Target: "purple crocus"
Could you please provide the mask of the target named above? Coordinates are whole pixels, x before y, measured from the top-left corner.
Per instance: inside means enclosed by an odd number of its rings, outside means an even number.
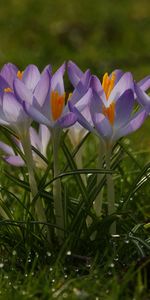
[[[41,75],[38,69],[35,65],[30,65],[22,72],[18,71],[17,67],[11,64],[5,64],[1,71],[0,78],[0,124],[4,125],[9,126],[19,135],[25,135],[30,126],[32,120],[26,113],[22,105],[23,101],[32,104],[34,103],[35,107],[40,105],[38,104],[45,100],[49,90],[49,75],[50,69],[48,66]]]
[[[139,84],[140,83],[135,83],[135,90],[137,98],[137,100],[139,103],[145,110],[149,115],[150,112],[150,96],[147,94],[145,92],[141,87]],[[150,84],[149,84],[148,88],[150,88]],[[149,83],[150,83],[150,79],[149,78]]]
[[[132,76],[130,72],[124,73],[119,70],[115,70],[109,77],[107,73],[104,75],[102,85],[96,76],[92,76],[91,81],[92,96],[91,96],[89,108],[93,125],[88,122],[86,118],[76,106],[74,106],[70,102],[70,110],[76,114],[78,118],[78,122],[87,129],[94,132],[94,126],[97,133],[103,140],[107,144],[112,145],[115,141],[121,137],[126,135],[138,129],[142,124],[146,116],[144,109],[139,109],[139,112],[133,113],[134,106],[135,102],[134,89],[134,84]]]
[[[44,157],[47,157],[47,147],[50,140],[50,133],[48,129],[45,125],[40,124],[38,133],[33,127],[30,127],[29,132],[30,130],[30,135],[31,145],[35,147]],[[16,154],[15,153],[12,147],[1,141],[0,142],[0,148],[5,154],[3,155],[3,159],[9,164],[17,167],[21,167],[25,165],[25,163],[21,156]],[[45,168],[45,163],[41,157],[33,151],[32,151],[34,163],[39,168]],[[14,137],[13,140],[13,141],[22,153],[24,153],[21,141]]]
[[[65,71],[65,64],[63,64],[54,74],[49,76],[50,82],[50,88],[46,98],[45,102],[42,101],[38,106],[34,103],[25,102],[24,105],[26,111],[36,122],[42,123],[48,126],[52,130],[59,127],[66,128],[72,125],[76,122],[76,115],[68,110],[68,102],[72,102],[74,103],[78,101],[85,94],[87,90],[87,84],[90,78],[90,74],[88,70],[78,83],[73,93],[69,95],[67,100],[64,86],[64,82],[63,78]],[[18,87],[15,83],[15,91],[18,98],[20,91],[20,83],[17,79]],[[21,97],[23,101],[23,96]]]

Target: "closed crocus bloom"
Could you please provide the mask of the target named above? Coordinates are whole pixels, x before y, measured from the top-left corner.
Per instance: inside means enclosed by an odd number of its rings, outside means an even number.
[[[139,103],[145,110],[149,115],[150,111],[150,97],[141,87],[138,83],[135,83],[135,91],[137,98],[137,100]],[[149,89],[150,87],[150,83],[148,87]]]
[[[50,140],[50,133],[48,129],[45,125],[40,124],[38,132],[32,127],[30,127],[29,132],[30,130],[30,135],[31,145],[35,147],[44,157],[47,157],[47,147]],[[0,142],[0,149],[4,152],[3,159],[9,164],[17,167],[21,167],[25,165],[25,162],[19,154],[17,156],[15,153],[12,147],[8,145],[1,141]],[[35,151],[32,151],[33,157],[34,162],[37,167],[42,169],[46,167],[46,165],[42,158],[37,154],[36,155]],[[24,152],[21,141],[18,139],[14,137],[13,140],[13,141],[22,153],[24,154]]]
[[[11,127],[17,134],[21,141],[23,148],[25,156],[25,160],[27,165],[29,176],[29,181],[33,198],[37,193],[37,188],[36,181],[34,175],[34,166],[31,148],[31,144],[29,132],[29,128],[31,124],[32,120],[30,116],[25,112],[24,108],[23,103],[33,104],[38,107],[44,102],[47,95],[49,91],[49,76],[50,68],[48,65],[44,70],[41,75],[38,69],[35,65],[30,65],[22,72],[17,70],[12,64],[7,64],[9,65],[5,65],[1,71],[0,84],[0,124]],[[43,208],[43,204],[39,198],[35,206],[36,213],[39,221],[46,220],[45,214]],[[7,85],[3,85],[6,81]]]

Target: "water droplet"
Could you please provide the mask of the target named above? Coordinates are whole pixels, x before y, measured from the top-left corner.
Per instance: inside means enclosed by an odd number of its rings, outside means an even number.
[[[22,293],[22,295],[26,295],[27,294],[26,291],[23,290]]]
[[[19,288],[17,287],[19,286],[15,285],[12,287],[16,290]]]
[[[111,276],[112,274],[112,272],[110,271],[108,271],[108,275]]]
[[[69,256],[71,255],[71,251],[69,249],[69,252],[68,250],[66,254]]]
[[[114,261],[116,261],[116,263],[119,259],[117,255],[115,258],[114,256]]]
[[[68,294],[67,293],[63,293],[62,297],[63,295],[63,298],[67,298],[68,296]]]
[[[111,237],[114,238],[120,238],[120,235],[118,234],[112,234]]]

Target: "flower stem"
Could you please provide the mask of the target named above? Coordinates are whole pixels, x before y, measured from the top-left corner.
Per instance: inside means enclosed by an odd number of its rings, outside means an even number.
[[[103,193],[103,189],[101,189],[101,190],[95,199],[94,204],[93,203],[94,210],[97,216],[99,217],[101,214],[102,207]],[[102,169],[103,167],[103,163],[104,149],[104,145],[102,140],[100,137],[99,142],[99,149],[97,165],[99,169]],[[102,174],[98,174],[97,177],[97,185],[99,185],[104,175]]]
[[[57,226],[61,228],[62,229],[56,229],[56,233],[59,241],[61,243],[64,238],[64,215],[62,199],[61,190],[61,183],[60,179],[58,179],[53,182],[53,192],[54,208],[56,223]],[[59,165],[58,152],[59,148],[61,131],[60,128],[54,128],[52,131],[53,150],[53,164],[54,178],[58,176],[59,174]]]
[[[111,215],[115,213],[115,194],[113,178],[112,174],[108,174],[106,175],[107,183],[107,193],[108,209],[108,215]],[[111,166],[110,161],[111,163],[111,147],[107,147],[106,152],[106,169],[109,170],[110,170]],[[113,222],[110,228],[110,233],[112,234],[116,234],[116,222]]]
[[[24,151],[26,163],[28,171],[29,177],[29,182],[31,190],[32,197],[35,197],[38,192],[38,190],[34,174],[34,164],[32,154],[31,144],[30,139],[29,131],[26,131],[26,134],[25,134],[21,136],[21,140]],[[43,205],[40,198],[38,198],[35,204],[35,211],[39,222],[47,222],[46,217],[44,210]]]

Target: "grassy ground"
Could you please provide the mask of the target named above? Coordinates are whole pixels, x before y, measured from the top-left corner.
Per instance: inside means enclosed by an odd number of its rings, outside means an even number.
[[[108,225],[107,220],[103,223],[99,220],[95,220],[98,232],[96,242],[91,242],[88,232],[83,228],[86,233],[86,238],[76,236],[76,247],[72,244],[66,247],[62,256],[61,249],[55,248],[51,252],[43,237],[38,238],[38,230],[35,225],[25,226],[21,225],[15,226],[1,223],[0,236],[1,255],[0,262],[0,299],[69,299],[112,300],[149,300],[150,287],[149,276],[150,268],[149,249],[150,251],[149,230],[150,207],[149,202],[149,184],[148,171],[142,172],[144,166],[148,164],[150,155],[149,120],[147,120],[143,127],[136,133],[124,141],[123,156],[116,168],[120,175],[115,175],[115,181],[117,198],[116,202],[119,206],[117,218],[117,232],[120,236],[114,240],[108,233]],[[22,70],[28,63],[36,63],[41,69],[47,64],[51,62],[55,69],[65,60],[72,59],[84,69],[89,68],[101,77],[104,72],[110,72],[115,68],[121,68],[125,70],[131,70],[137,80],[149,74],[150,66],[150,41],[149,36],[150,22],[149,18],[150,2],[146,0],[141,1],[127,0],[118,1],[84,0],[80,1],[74,0],[69,1],[61,0],[54,1],[50,0],[7,0],[0,2],[0,64],[10,61],[16,63]],[[13,221],[13,212],[18,221],[25,217],[25,213],[18,203],[18,194],[24,204],[28,191],[26,186],[21,187],[12,181],[13,177],[26,179],[26,171],[15,170],[7,166],[1,160],[1,196],[10,210],[10,215]],[[75,201],[79,195],[78,184],[71,178],[68,182],[63,180],[64,196],[67,191],[71,196],[65,199],[73,206],[68,208],[71,218],[75,217],[74,211]],[[90,138],[83,157],[87,167],[96,167],[95,155],[96,147]],[[44,201],[52,200],[46,193]],[[3,171],[4,169],[11,174],[11,178]],[[127,206],[122,208],[122,203],[127,201]],[[41,179],[41,174],[37,174],[37,180]],[[146,176],[145,184],[141,181]],[[128,236],[131,231],[134,236]],[[7,192],[8,185],[11,193]],[[104,215],[106,209],[104,204]]]

